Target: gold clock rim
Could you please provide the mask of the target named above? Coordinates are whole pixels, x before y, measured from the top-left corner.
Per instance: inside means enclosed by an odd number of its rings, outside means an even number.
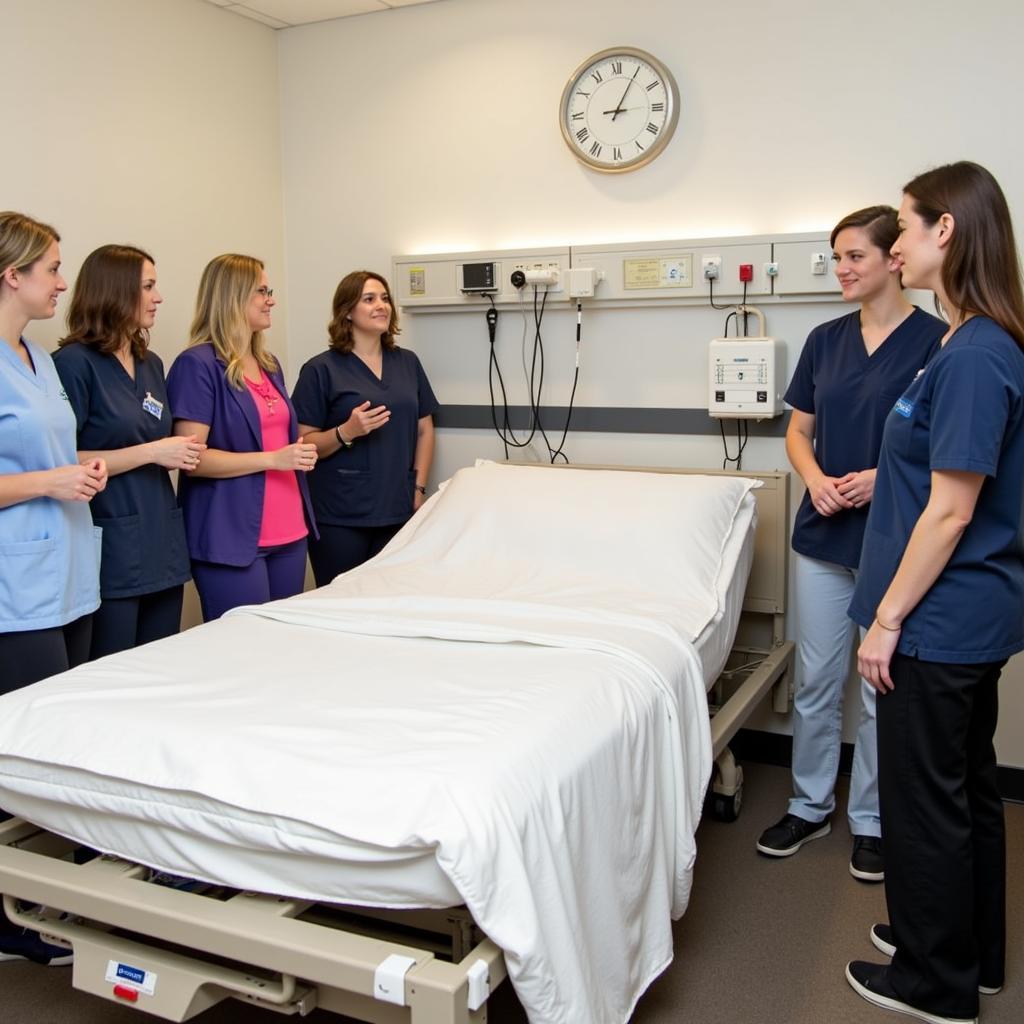
[[[559,106],[559,125],[563,139],[575,157],[590,169],[605,173],[625,173],[642,167],[654,160],[667,146],[674,134],[679,119],[679,89],[674,77],[668,67],[660,60],[641,48],[628,46],[606,48],[593,54],[578,65],[565,84]],[[645,153],[624,164],[613,166],[598,162],[581,152],[574,142],[567,126],[568,102],[574,86],[588,68],[613,56],[628,56],[640,59],[653,67],[666,84],[670,111],[662,135]]]

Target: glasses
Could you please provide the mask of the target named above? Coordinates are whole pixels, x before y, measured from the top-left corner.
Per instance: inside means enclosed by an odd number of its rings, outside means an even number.
[[[273,297],[275,289],[264,286],[256,288],[256,293],[263,298],[266,299]]]

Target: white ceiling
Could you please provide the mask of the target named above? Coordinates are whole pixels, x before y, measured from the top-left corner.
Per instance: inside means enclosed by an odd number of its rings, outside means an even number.
[[[211,3],[233,13],[258,21],[273,28],[278,29],[299,25],[433,2],[437,0],[245,0],[241,3],[234,0],[206,0]]]

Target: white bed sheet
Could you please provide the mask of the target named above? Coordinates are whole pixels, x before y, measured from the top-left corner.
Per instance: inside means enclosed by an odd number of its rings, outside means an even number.
[[[692,642],[723,616],[715,585],[746,488],[738,487],[723,501],[729,529],[710,539],[687,500],[664,509],[697,552],[695,573],[715,576],[677,600],[671,566],[652,588],[608,573],[596,588],[592,572],[567,576],[559,546],[548,545],[538,566],[491,559],[484,579],[472,569],[494,538],[458,516],[419,515],[380,559],[313,594],[258,609],[80,669],[4,698],[0,713],[0,803],[51,829],[145,861],[129,826],[114,843],[70,832],[62,805],[72,803],[115,819],[154,821],[182,839],[172,863],[153,857],[154,866],[250,888],[281,892],[253,864],[241,866],[228,855],[239,844],[330,858],[324,832],[400,862],[407,851],[429,851],[484,930],[505,950],[509,972],[533,1021],[626,1020],[638,996],[671,959],[669,916],[681,915],[689,895],[696,823],[711,762],[702,671]],[[200,832],[227,856],[224,864],[192,864],[185,837]],[[289,895],[372,903],[338,887],[310,889],[308,880]],[[49,769],[56,765],[85,773],[74,790]],[[172,795],[202,794],[197,807],[174,803]],[[139,790],[107,791],[128,773]],[[494,485],[494,475],[474,478],[469,487]],[[653,493],[660,501],[673,493],[658,482]]]
[[[221,803],[214,798],[179,789],[158,788],[127,779],[101,775],[75,766],[34,762],[31,767],[0,755],[0,776],[32,770],[43,785],[18,795],[18,814],[31,821],[60,821],[64,834],[88,838],[92,846],[103,851],[132,850],[134,860],[193,878],[216,880],[245,877],[245,888],[287,895],[317,893],[366,906],[409,909],[459,906],[463,898],[439,865],[434,850],[414,846],[387,848],[371,845],[293,819],[272,817]],[[736,567],[720,581],[720,612],[693,644],[701,663],[705,688],[712,686],[728,656],[740,613],[753,551],[752,508],[738,517],[725,562]],[[360,650],[366,638],[324,634],[325,649],[310,649],[308,634],[300,627],[280,624],[280,641],[286,650],[300,649],[311,664],[346,657],[361,660],[372,658],[373,650]],[[192,815],[219,821],[245,821],[248,827],[222,835],[187,828]],[[249,647],[264,642],[266,626],[261,618],[238,619],[239,645]],[[406,637],[408,658],[422,665],[432,658],[431,646],[450,642]],[[261,838],[262,829],[296,838],[290,849],[281,849]],[[548,648],[537,648],[531,670],[547,672]],[[91,793],[91,799],[70,805],[64,797],[70,790]],[[139,809],[163,804],[160,816]],[[733,561],[733,544],[740,552]],[[300,631],[289,640],[288,631]]]

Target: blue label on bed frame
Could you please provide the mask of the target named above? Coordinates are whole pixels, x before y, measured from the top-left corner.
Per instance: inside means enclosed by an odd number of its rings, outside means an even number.
[[[146,971],[135,968],[125,964],[119,963],[116,969],[116,974],[118,978],[122,978],[130,981],[137,985],[141,985],[145,982]]]

